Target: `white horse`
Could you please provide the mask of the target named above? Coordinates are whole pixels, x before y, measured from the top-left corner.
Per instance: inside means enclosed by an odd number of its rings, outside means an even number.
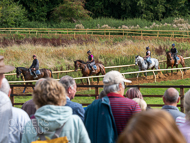
[[[149,59],[151,60],[151,64],[149,64],[149,67],[147,61],[144,60],[144,58],[137,55],[136,57],[135,55],[135,65],[138,65],[139,67],[139,71],[151,69],[153,70],[155,68],[156,69],[160,69],[158,60],[154,58]],[[145,74],[147,79],[147,72]],[[139,74],[138,72],[137,77],[138,79]]]

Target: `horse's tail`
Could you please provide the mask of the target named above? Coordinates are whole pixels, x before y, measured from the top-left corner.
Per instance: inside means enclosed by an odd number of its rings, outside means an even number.
[[[183,57],[181,56],[180,55],[181,59],[181,63],[184,68],[185,66],[185,61]]]
[[[101,64],[99,64],[101,74],[104,75],[106,74],[105,67]]]
[[[49,69],[51,73],[51,78],[53,78],[52,70],[50,69]]]

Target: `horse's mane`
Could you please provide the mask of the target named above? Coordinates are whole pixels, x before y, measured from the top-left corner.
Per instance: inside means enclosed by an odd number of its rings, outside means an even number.
[[[167,51],[166,54],[170,53],[172,51]]]
[[[85,64],[87,63],[81,60],[75,60],[81,63]]]
[[[18,67],[16,68],[21,69],[25,71],[28,71],[28,68],[22,67]]]

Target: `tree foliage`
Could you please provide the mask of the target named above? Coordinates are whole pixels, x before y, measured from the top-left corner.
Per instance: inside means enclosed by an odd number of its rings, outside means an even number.
[[[84,9],[84,0],[79,1],[79,0],[76,1],[72,0],[64,0],[63,4],[61,4],[56,8],[55,8],[53,12],[53,16],[52,16],[55,20],[62,21],[69,21],[74,22],[72,21],[76,22],[76,20],[85,19],[90,19],[90,16],[87,14],[91,13],[89,11]]]
[[[16,3],[11,0],[1,0],[0,3],[0,25],[3,27],[12,27],[17,26],[17,27],[21,25],[25,22],[27,21],[27,16],[26,18],[27,13],[26,13],[25,9],[21,8],[23,7],[17,3]]]

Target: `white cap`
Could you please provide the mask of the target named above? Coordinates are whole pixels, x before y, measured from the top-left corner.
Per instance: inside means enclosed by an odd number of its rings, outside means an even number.
[[[106,74],[104,77],[103,81],[104,85],[109,85],[121,83],[123,82],[132,83],[132,81],[125,79],[120,72],[116,71],[111,71],[107,73]]]

